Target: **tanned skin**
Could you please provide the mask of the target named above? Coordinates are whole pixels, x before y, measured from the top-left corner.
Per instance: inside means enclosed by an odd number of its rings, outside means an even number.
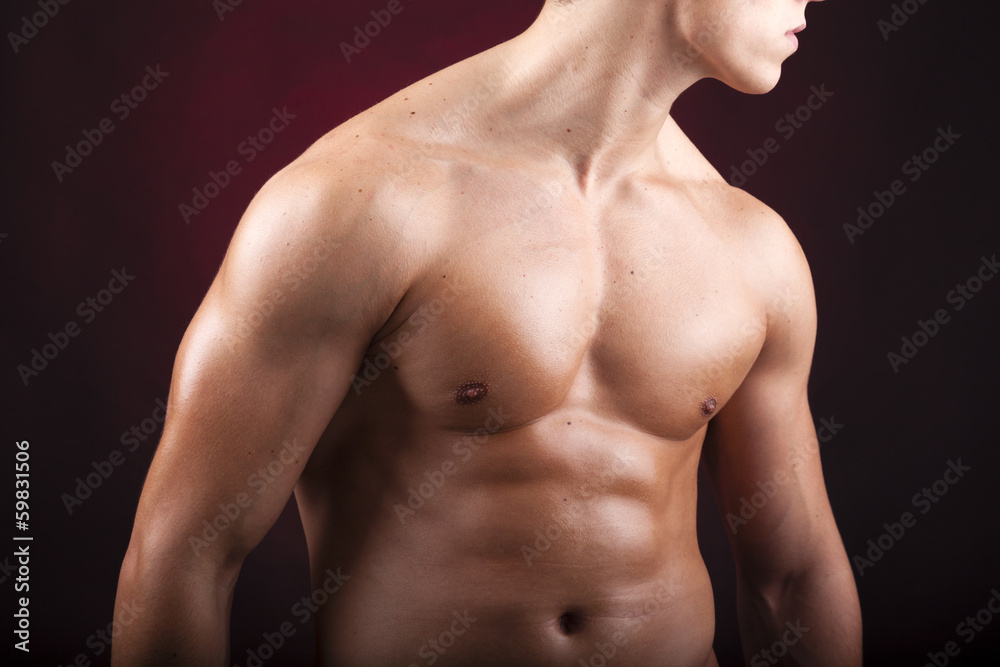
[[[741,633],[747,663],[851,667],[861,664],[861,622],[856,588],[825,490],[806,390],[817,324],[810,272],[796,239],[778,215],[719,176],[668,115],[678,94],[708,76],[749,94],[770,91],[795,45],[789,34],[804,24],[805,0],[579,0],[545,6],[534,25],[514,39],[416,83],[330,132],[263,187],[240,222],[219,272],[179,346],[165,429],[144,487],[119,583],[116,610],[140,609],[113,644],[114,667],[229,665],[228,632],[233,590],[242,564],[295,493],[307,540],[317,605],[318,665],[360,667],[384,665],[587,665],[698,667],[715,665],[713,594],[696,536],[697,468],[703,459],[722,513],[739,515],[740,504],[780,471],[785,481],[749,522],[729,531],[738,569]]]

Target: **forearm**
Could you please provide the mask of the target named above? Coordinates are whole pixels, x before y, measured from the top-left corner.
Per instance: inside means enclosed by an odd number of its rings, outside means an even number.
[[[741,577],[738,598],[741,635],[745,660],[750,667],[762,667],[771,665],[817,667],[859,667],[862,663],[861,624],[860,609],[855,582],[845,554],[837,553],[779,582],[766,585],[755,583],[751,577]]]
[[[163,666],[222,667],[228,664],[229,619],[232,589],[229,580],[210,570],[192,568],[185,571],[161,558],[158,564],[141,566],[138,558],[127,558],[120,576],[115,608],[115,635],[112,646],[112,667],[158,667]]]

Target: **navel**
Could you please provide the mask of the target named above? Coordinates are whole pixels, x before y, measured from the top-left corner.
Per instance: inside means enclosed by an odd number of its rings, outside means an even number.
[[[716,410],[717,406],[717,400],[713,397],[709,397],[704,400],[701,404],[701,411],[704,416],[708,416],[713,414]]]
[[[478,403],[485,399],[489,392],[489,384],[478,381],[469,381],[458,387],[455,392],[455,402],[461,405],[470,405]]]
[[[558,620],[558,624],[560,629],[563,634],[570,635],[578,633],[583,628],[583,618],[581,614],[574,610],[570,610],[560,616]]]

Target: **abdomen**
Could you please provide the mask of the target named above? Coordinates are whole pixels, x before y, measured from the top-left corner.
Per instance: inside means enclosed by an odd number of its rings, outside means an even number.
[[[711,586],[699,552],[695,529],[696,473],[702,434],[687,442],[670,442],[576,411],[563,410],[525,427],[480,438],[453,433],[421,434],[420,441],[398,450],[387,442],[353,446],[330,460],[328,468],[310,470],[298,492],[316,583],[329,568],[351,577],[316,614],[323,665],[604,665],[614,657],[614,665],[703,665],[710,652],[715,627]]]

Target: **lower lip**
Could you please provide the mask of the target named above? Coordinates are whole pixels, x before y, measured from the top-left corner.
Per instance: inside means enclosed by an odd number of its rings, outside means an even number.
[[[794,33],[790,32],[785,35],[797,50],[799,44],[797,36]]]

